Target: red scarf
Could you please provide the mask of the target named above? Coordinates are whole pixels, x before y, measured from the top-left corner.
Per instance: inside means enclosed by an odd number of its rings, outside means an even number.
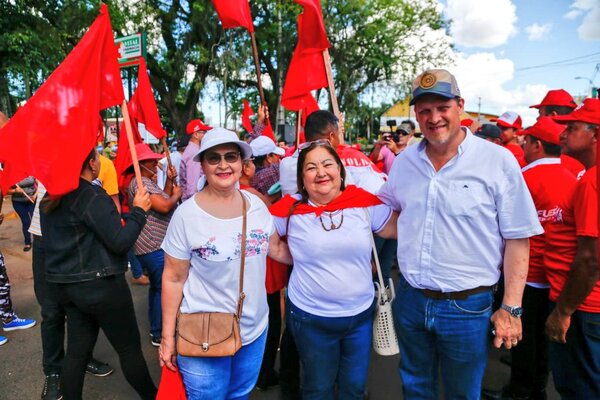
[[[352,208],[359,208],[382,204],[378,197],[354,185],[349,185],[339,196],[327,205],[316,207],[306,203],[299,203],[291,215],[315,213],[318,217],[324,212],[332,212],[343,209]],[[287,195],[271,206],[269,210],[273,216],[280,217],[288,217],[291,208],[298,200],[289,195]]]

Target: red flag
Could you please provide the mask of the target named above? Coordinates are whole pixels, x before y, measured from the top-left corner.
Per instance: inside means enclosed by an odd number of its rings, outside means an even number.
[[[138,72],[138,86],[135,92],[129,102],[130,117],[133,125],[137,123],[139,130],[141,126],[159,140],[166,136],[166,132],[162,127],[155,99],[152,90],[146,66],[145,60],[141,57]]]
[[[132,160],[131,153],[126,131],[125,123],[123,120],[119,131],[118,144],[116,157],[114,163],[118,178],[120,188],[122,188],[129,185],[129,181],[131,180],[131,176],[126,176],[125,169],[131,164]],[[144,142],[143,141],[135,123],[132,120],[132,131],[134,142],[135,144]],[[132,101],[128,105],[130,116],[132,112],[131,107]]]
[[[283,90],[281,104],[289,110],[296,111],[305,108],[305,103],[310,100],[305,96],[310,96],[311,91],[329,86],[322,52],[330,46],[326,36],[319,0],[294,0],[304,7],[304,12],[298,17],[298,42],[289,66]]]
[[[266,119],[265,123],[265,127],[263,131],[262,135],[270,138],[271,139],[276,143],[277,141],[274,135],[274,133],[269,119]]]
[[[242,126],[245,128],[247,132],[251,132],[253,129],[252,122],[251,124],[250,117],[255,114],[254,113],[247,99],[243,99],[243,105],[244,107],[242,113]]]
[[[211,0],[214,6],[224,29],[239,27],[244,27],[250,32],[254,32],[254,28],[248,0]]]
[[[9,186],[30,175],[42,181],[50,194],[61,195],[75,189],[78,185],[82,162],[95,144],[99,128],[99,110],[122,103],[124,97],[118,62],[118,53],[115,45],[107,5],[101,4],[100,14],[76,46],[31,98],[0,131],[0,161],[5,165],[2,184],[5,193]]]

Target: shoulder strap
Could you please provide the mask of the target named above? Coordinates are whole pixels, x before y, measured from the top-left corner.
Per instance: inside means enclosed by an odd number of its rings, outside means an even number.
[[[240,194],[242,198],[242,208],[243,214],[242,229],[242,233],[240,249],[240,268],[239,291],[239,297],[237,311],[237,315],[238,319],[241,319],[244,300],[245,298],[245,293],[243,292],[244,282],[244,272],[246,252],[246,242],[247,220],[247,203],[244,195],[240,190]]]
[[[378,279],[381,291],[385,293],[385,286],[382,273],[378,255],[374,238],[372,231],[370,234],[372,245],[372,249],[373,255],[377,270]],[[363,208],[365,214],[369,225],[369,230],[371,230],[371,219],[367,208]]]

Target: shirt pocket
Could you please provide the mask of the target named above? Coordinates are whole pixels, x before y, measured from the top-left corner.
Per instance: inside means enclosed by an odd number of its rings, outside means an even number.
[[[450,183],[447,200],[446,198],[446,208],[450,216],[463,217],[475,217],[478,213],[478,209],[485,198],[483,186],[477,183],[471,182],[459,182]]]

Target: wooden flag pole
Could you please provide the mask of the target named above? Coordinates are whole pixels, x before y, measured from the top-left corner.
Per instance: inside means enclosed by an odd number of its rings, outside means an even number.
[[[260,65],[256,41],[255,34],[254,32],[250,32],[251,39],[252,45],[252,49],[255,66],[257,78],[258,88],[261,101],[261,105],[266,104],[261,78]]]
[[[163,136],[160,140],[163,146],[167,160],[168,165],[169,169],[172,165],[169,148],[168,148],[166,140],[167,139]]]
[[[127,137],[130,149],[132,160],[133,165],[138,188],[144,187],[141,178],[141,174],[133,137],[131,122],[126,101],[124,99],[121,108],[125,123]]]
[[[302,109],[298,111],[297,112],[296,134],[296,148],[298,151],[298,147],[300,143],[300,135],[301,127],[302,113]]]
[[[339,131],[339,139],[340,143],[344,144],[344,117],[340,111],[335,90],[335,85],[334,83],[331,65],[331,60],[328,49],[324,49],[323,52],[323,56],[326,72],[328,82],[328,86],[334,115],[338,118],[341,124],[341,128]]]

